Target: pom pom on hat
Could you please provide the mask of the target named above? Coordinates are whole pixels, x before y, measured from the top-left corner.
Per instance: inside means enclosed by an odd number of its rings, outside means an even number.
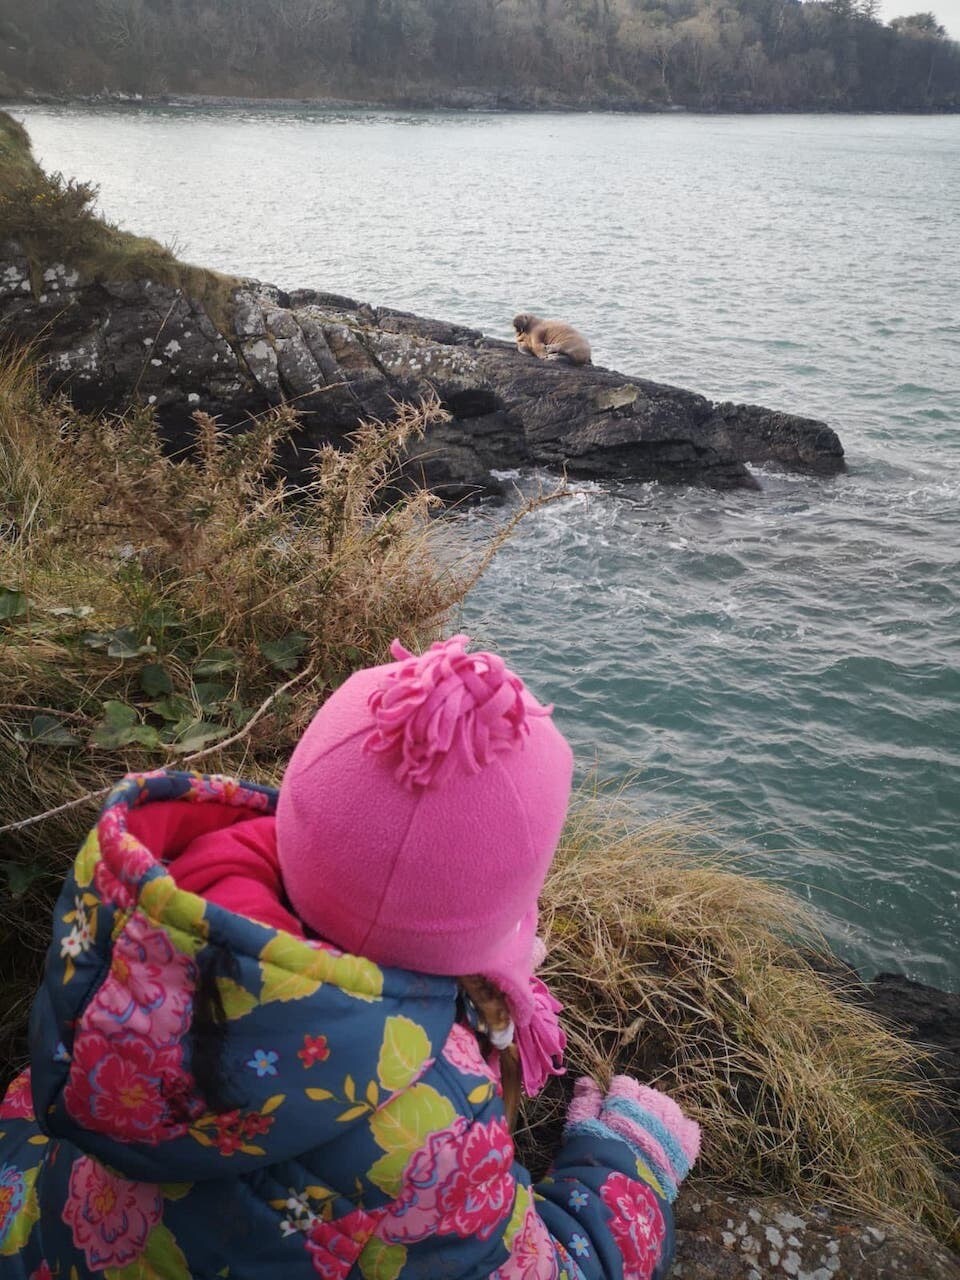
[[[524,683],[508,669],[501,658],[491,653],[466,653],[469,637],[460,633],[449,640],[433,644],[427,652],[417,658],[395,639],[390,651],[399,664],[386,672],[384,683],[371,694],[368,703],[377,726],[363,744],[366,751],[390,753],[397,757],[396,780],[409,788],[441,784],[458,762],[469,773],[476,774],[499,753],[514,750],[529,731],[528,716],[548,716],[554,708],[523,701]]]

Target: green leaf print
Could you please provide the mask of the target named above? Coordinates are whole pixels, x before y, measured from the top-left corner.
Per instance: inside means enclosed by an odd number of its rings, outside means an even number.
[[[389,1159],[378,1160],[370,1171],[370,1179],[391,1195],[399,1190],[401,1175],[409,1159],[425,1142],[428,1136],[451,1125],[456,1117],[452,1102],[431,1086],[419,1084],[398,1095],[371,1117],[370,1124],[374,1140],[388,1153]]]
[[[374,1236],[368,1242],[359,1256],[358,1264],[365,1280],[396,1280],[406,1263],[407,1249],[402,1245],[388,1245]]]
[[[395,1197],[400,1193],[402,1184],[402,1176],[410,1158],[410,1153],[404,1150],[397,1150],[386,1154],[376,1161],[370,1169],[368,1175],[370,1181],[386,1194]]]
[[[275,1001],[286,1002],[312,996],[324,982],[337,986],[347,995],[365,1001],[371,1001],[381,997],[383,988],[383,971],[371,961],[350,954],[336,955],[328,951],[311,948],[307,943],[288,934],[278,933],[260,951],[260,964],[263,983],[259,1000],[263,1005]]]
[[[517,1183],[515,1199],[511,1215],[503,1234],[503,1244],[508,1250],[512,1250],[514,1240],[521,1229],[528,1211],[533,1202],[532,1189]]]
[[[101,856],[96,829],[93,829],[88,835],[75,860],[74,867],[74,876],[77,886],[84,889],[92,883],[96,865]]]
[[[39,1166],[23,1172],[24,1192],[23,1204],[16,1214],[0,1250],[0,1256],[9,1257],[18,1254],[24,1247],[32,1231],[40,1216],[40,1209],[35,1186],[39,1172]]]
[[[378,1061],[378,1076],[382,1087],[392,1093],[406,1088],[414,1081],[430,1054],[431,1045],[426,1033],[421,1026],[405,1016],[399,1015],[386,1018],[384,1038]]]
[[[217,985],[221,998],[225,1015],[231,1021],[242,1018],[258,1006],[258,998],[231,978],[221,977],[217,979]]]

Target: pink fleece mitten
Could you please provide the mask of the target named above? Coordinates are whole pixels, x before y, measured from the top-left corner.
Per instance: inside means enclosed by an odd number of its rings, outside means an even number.
[[[668,1200],[674,1201],[680,1184],[697,1157],[700,1143],[699,1125],[685,1116],[675,1102],[664,1093],[643,1085],[627,1075],[614,1078],[606,1096],[589,1076],[577,1080],[568,1113],[565,1135],[587,1134],[621,1140],[649,1167],[660,1183]]]

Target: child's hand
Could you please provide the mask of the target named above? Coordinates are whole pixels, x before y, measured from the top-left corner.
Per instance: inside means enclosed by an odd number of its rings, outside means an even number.
[[[671,1202],[675,1199],[679,1185],[699,1154],[700,1130],[696,1123],[684,1116],[678,1105],[664,1093],[644,1085],[628,1076],[616,1076],[606,1096],[592,1079],[585,1076],[576,1082],[573,1099],[568,1110],[565,1134],[588,1133],[620,1139],[628,1145],[637,1157],[645,1162],[660,1182],[666,1197]]]

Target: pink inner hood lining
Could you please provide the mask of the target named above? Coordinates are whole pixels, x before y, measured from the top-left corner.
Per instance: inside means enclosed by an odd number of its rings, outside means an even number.
[[[175,801],[160,801],[132,811],[128,816],[127,829],[159,859],[163,860],[178,888],[195,894],[221,907],[272,928],[283,930],[301,938],[305,936],[303,925],[287,905],[278,859],[274,816],[249,817],[243,810],[229,810],[220,805],[198,806]]]

